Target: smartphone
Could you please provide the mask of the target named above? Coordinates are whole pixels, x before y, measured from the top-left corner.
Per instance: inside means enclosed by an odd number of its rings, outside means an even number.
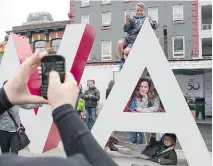
[[[42,70],[41,74],[42,80],[42,84],[40,90],[40,95],[46,99],[47,99],[47,92],[49,81],[49,74],[51,71],[55,71],[59,73],[60,79],[62,83],[64,82],[65,78],[65,58],[63,56],[59,55],[51,55],[44,57],[41,61],[41,66]]]

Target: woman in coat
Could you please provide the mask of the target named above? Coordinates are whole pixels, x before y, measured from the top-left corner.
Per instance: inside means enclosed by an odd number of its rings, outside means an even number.
[[[19,113],[20,108],[26,109],[28,110],[40,107],[43,106],[40,104],[28,104],[24,105],[16,105],[14,106],[9,110],[4,113],[0,116],[0,142],[1,152],[4,153],[11,153],[18,154],[19,150],[19,138],[17,132],[20,128],[24,129],[25,130],[23,125],[22,125]],[[9,115],[9,113],[12,115],[19,127],[17,128]],[[5,81],[3,85],[5,85],[7,81]]]

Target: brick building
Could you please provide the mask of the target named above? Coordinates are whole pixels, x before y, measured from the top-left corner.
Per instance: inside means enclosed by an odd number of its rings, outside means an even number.
[[[70,20],[60,21],[55,22],[52,20],[48,19],[47,15],[51,15],[48,13],[33,13],[29,14],[28,19],[25,25],[17,26],[13,27],[11,31],[6,32],[8,33],[13,32],[13,33],[25,36],[28,38],[31,45],[33,51],[40,50],[44,50],[44,49],[49,47],[53,47],[56,49],[59,47],[66,25],[70,23]],[[37,20],[38,21],[33,21],[33,20]]]
[[[204,2],[198,2],[198,0],[194,0],[192,1],[170,1],[166,2],[160,1],[144,1],[147,8],[146,12],[154,18],[158,22],[159,26],[155,32],[164,51],[175,74],[181,88],[184,94],[189,92],[198,98],[204,98],[206,103],[204,116],[212,116],[212,56],[212,15],[212,4],[210,1]],[[75,1],[70,0],[70,10],[68,14],[69,20],[59,21],[55,22],[49,13],[35,13],[29,14],[27,21],[24,25],[13,27],[12,30],[7,32],[8,34],[11,32],[28,37],[33,51],[40,50],[50,47],[58,48],[60,44],[66,25],[72,23],[88,23],[95,27],[97,34],[95,41],[88,60],[88,67],[83,80],[90,79],[95,79],[97,85],[101,91],[105,92],[105,84],[103,80],[109,81],[114,78],[114,74],[118,60],[116,53],[116,43],[124,34],[122,30],[122,26],[124,23],[125,14],[127,10],[134,12],[134,8],[136,1],[132,0],[116,1],[107,0],[97,1],[91,1],[87,0]],[[200,89],[195,91],[188,90],[192,85],[198,82],[201,86]],[[105,75],[101,73],[101,70],[107,70]],[[96,68],[96,75],[92,69],[92,68]]]

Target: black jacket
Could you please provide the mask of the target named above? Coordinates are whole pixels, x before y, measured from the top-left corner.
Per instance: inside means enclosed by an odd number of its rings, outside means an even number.
[[[150,138],[150,142],[148,146],[142,151],[142,155],[143,154],[147,156],[151,157],[151,159],[150,160],[154,162],[158,162],[159,158],[160,160],[160,164],[163,165],[176,165],[177,163],[177,156],[174,148],[170,150],[165,152],[166,153],[158,153],[158,152],[161,148],[168,149],[168,147],[165,147],[162,142],[162,140],[160,141],[156,141],[155,138]]]
[[[68,105],[63,105],[55,109],[52,114],[54,122],[56,125],[60,134],[64,147],[66,155],[70,158],[66,159],[58,157],[28,157],[30,158],[25,157],[9,155],[0,155],[0,165],[3,166],[62,166],[118,166],[107,154],[100,146],[96,141],[89,130],[87,128],[79,117],[75,109],[71,105],[67,104]],[[13,106],[8,100],[3,88],[0,91],[0,115]]]
[[[97,103],[100,99],[100,94],[99,90],[95,87],[91,88],[90,88],[86,90],[84,94],[84,98],[86,102],[85,106],[88,107],[96,108],[97,104]],[[90,97],[86,98],[86,95]]]

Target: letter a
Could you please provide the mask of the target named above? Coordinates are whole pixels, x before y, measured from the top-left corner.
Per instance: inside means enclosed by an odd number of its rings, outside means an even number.
[[[146,20],[133,46],[129,56],[122,70],[118,75],[113,88],[92,130],[93,134],[101,146],[104,147],[108,139],[113,131],[135,131],[163,133],[169,132],[176,134],[186,156],[188,162],[190,166],[211,166],[211,157],[195,122],[192,116],[188,106],[183,96],[182,92],[172,71],[161,47],[148,21]],[[124,109],[133,91],[145,68],[146,67],[154,83],[166,111],[166,113],[133,113],[123,112]]]

